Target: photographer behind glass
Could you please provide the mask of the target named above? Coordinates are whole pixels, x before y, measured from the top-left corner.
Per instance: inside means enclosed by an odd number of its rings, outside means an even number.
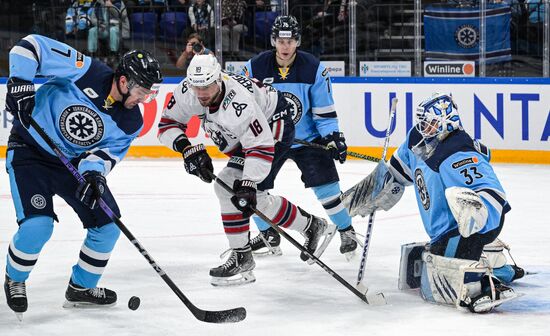
[[[208,54],[214,55],[214,53],[209,49],[205,47],[202,39],[200,35],[196,33],[191,33],[188,37],[186,47],[176,62],[176,66],[178,69],[182,69],[184,74],[186,73],[191,60],[195,55]]]

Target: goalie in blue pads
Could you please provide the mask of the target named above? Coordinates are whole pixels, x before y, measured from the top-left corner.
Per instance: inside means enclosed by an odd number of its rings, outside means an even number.
[[[404,250],[402,272],[401,287],[410,288],[420,285],[423,299],[433,302],[467,307],[473,312],[489,312],[493,307],[519,296],[504,284],[523,276],[523,270],[516,266],[491,263],[489,258],[481,258],[484,246],[493,243],[502,229],[506,213],[511,209],[503,189],[489,162],[491,153],[485,146],[470,137],[461,126],[457,107],[451,95],[436,93],[421,103],[416,110],[416,125],[409,132],[405,141],[393,155],[385,172],[385,163],[380,163],[373,175],[372,192],[365,198],[371,200],[355,214],[365,214],[380,208],[387,210],[397,203],[401,197],[403,186],[414,185],[418,206],[425,229],[431,239],[429,247],[425,252],[423,243]],[[382,187],[376,187],[381,178],[375,176],[384,176]],[[411,274],[416,268],[416,278]]]

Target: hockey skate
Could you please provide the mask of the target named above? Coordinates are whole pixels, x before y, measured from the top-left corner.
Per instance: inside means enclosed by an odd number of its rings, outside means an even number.
[[[495,278],[493,279],[494,285],[494,293],[492,293],[491,287],[487,286],[485,290],[479,295],[473,298],[467,298],[460,306],[466,306],[472,313],[487,313],[493,310],[493,308],[497,307],[504,303],[525,295],[521,293],[517,293],[511,288],[502,284]],[[490,281],[482,281],[482,283]]]
[[[343,230],[339,230],[341,241],[340,249],[340,253],[345,255],[347,261],[350,261],[355,255],[355,251],[357,248],[358,244],[361,245],[361,243],[357,237],[353,227],[351,225]]]
[[[65,294],[66,301],[63,305],[63,308],[86,308],[109,307],[116,305],[117,297],[115,292],[106,288],[85,288],[73,283],[71,279]]]
[[[250,240],[250,244],[252,252],[256,256],[266,256],[271,255],[278,256],[282,255],[282,251],[279,245],[281,240],[279,233],[270,226],[267,230],[261,232],[256,236]]]
[[[255,263],[250,246],[245,246],[244,248],[228,250],[221,255],[222,259],[229,251],[230,255],[224,264],[210,270],[211,282],[212,286],[231,286],[240,285],[253,282],[256,280],[252,271],[255,267]]]
[[[27,311],[28,305],[26,293],[26,287],[25,282],[16,282],[10,279],[6,273],[5,279],[4,288],[8,306],[14,311],[18,319],[22,322],[23,313]]]
[[[307,228],[302,234],[305,237],[304,248],[314,255],[315,257],[319,258],[325,250],[332,239],[337,229],[335,225],[329,223],[324,219],[311,215],[309,226]],[[299,257],[310,265],[314,263],[314,260],[309,258],[303,251]],[[324,240],[320,240],[324,237]]]

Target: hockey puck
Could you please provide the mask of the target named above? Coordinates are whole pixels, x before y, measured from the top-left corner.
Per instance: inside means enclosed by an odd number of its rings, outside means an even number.
[[[129,299],[128,304],[128,308],[135,311],[136,310],[139,308],[140,304],[140,298],[136,296],[133,296]]]

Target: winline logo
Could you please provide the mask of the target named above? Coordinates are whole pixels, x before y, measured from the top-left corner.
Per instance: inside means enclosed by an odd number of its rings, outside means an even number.
[[[475,76],[475,68],[473,62],[444,62],[440,62],[436,63],[432,62],[426,62],[424,68],[424,74],[426,77],[431,76],[440,76],[471,77]]]

